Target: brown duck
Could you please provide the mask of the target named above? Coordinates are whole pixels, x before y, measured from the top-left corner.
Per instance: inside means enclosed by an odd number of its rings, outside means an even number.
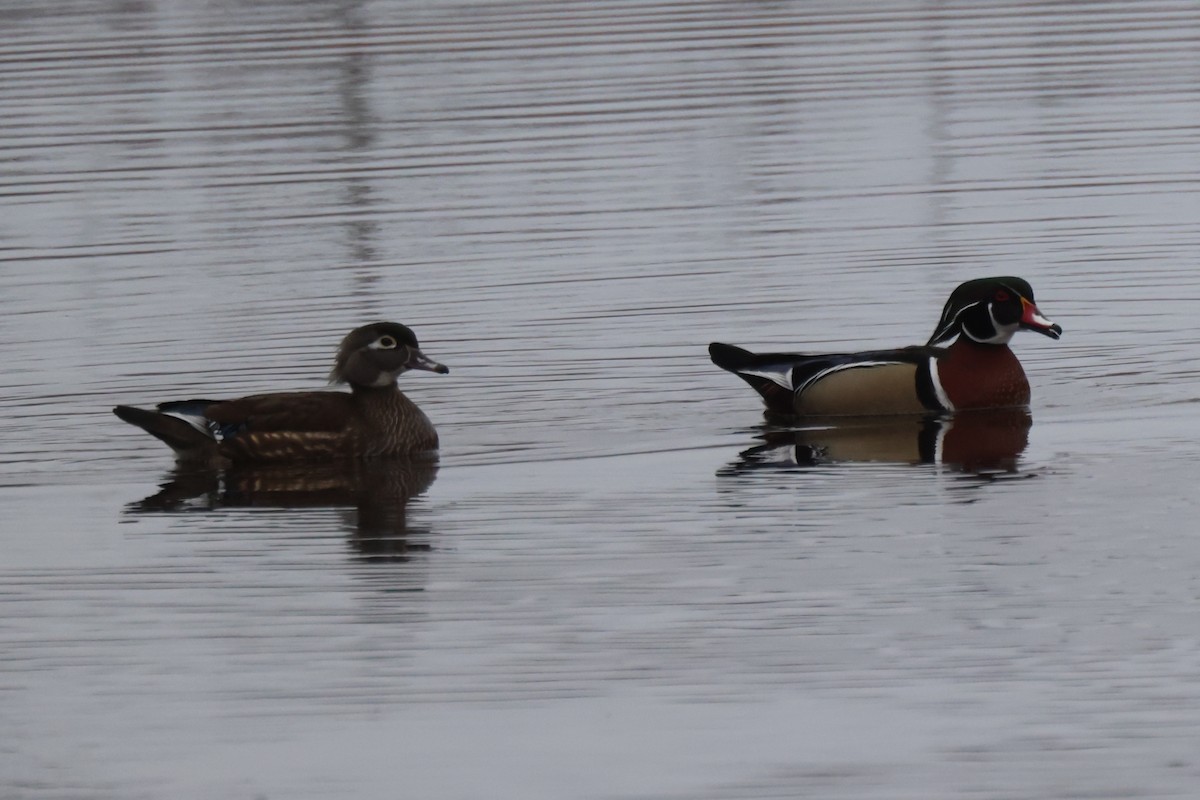
[[[760,394],[768,412],[796,416],[854,416],[908,414],[1027,406],[1031,390],[1022,366],[1008,345],[1017,330],[1029,330],[1058,340],[1063,329],[1040,314],[1029,282],[1016,277],[995,277],[968,281],[955,288],[927,345],[888,350],[832,354],[786,353],[757,354],[741,348],[716,342],[709,345],[710,358],[718,366],[739,376]],[[954,338],[950,347],[937,346]]]
[[[412,368],[446,374],[449,368],[423,355],[413,331],[398,323],[380,322],[355,329],[342,340],[329,382],[349,384],[351,392],[325,391],[260,394],[227,401],[197,399],[162,403],[154,411],[119,405],[113,411],[119,418],[142,429],[171,446],[178,460],[216,465],[337,459],[363,459],[408,456],[437,449],[439,436],[427,416],[397,388],[397,376]]]

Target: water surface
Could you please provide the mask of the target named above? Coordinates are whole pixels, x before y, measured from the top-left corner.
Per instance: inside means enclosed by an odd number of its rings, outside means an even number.
[[[0,7],[7,33],[0,47],[0,349],[0,727],[0,795],[17,798],[302,797],[721,798],[1192,797],[1200,778],[1200,546],[1195,527],[1200,186],[1188,168],[1200,155],[1200,15],[1191,3],[954,4],[886,3],[272,3],[207,5],[152,1]],[[812,431],[779,442],[747,387],[707,362],[712,338],[758,348],[854,349],[924,342],[955,283],[990,273],[1024,276],[1065,338],[1019,336],[1014,345],[1033,383],[1032,422],[1002,460],[923,459],[916,431],[889,436],[887,448]],[[165,448],[111,416],[111,405],[321,386],[339,337],[359,323],[383,318],[408,323],[450,375],[407,374],[402,386],[437,423],[444,444],[437,474],[333,477],[300,496],[275,475],[179,477]]]

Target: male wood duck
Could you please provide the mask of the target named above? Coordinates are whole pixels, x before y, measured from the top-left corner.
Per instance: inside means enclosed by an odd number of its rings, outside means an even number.
[[[438,433],[426,415],[397,388],[397,376],[412,368],[446,374],[449,368],[423,355],[413,332],[405,326],[387,321],[356,328],[342,340],[329,381],[349,384],[351,392],[324,391],[260,394],[227,401],[197,399],[162,403],[153,411],[118,405],[113,411],[119,418],[142,429],[169,445],[180,461],[218,465],[313,460],[382,458],[411,455],[437,449]]]
[[[1062,327],[1043,317],[1035,304],[1032,288],[1026,281],[1011,276],[970,280],[953,290],[936,328],[926,345],[846,354],[756,353],[714,341],[708,348],[714,364],[741,377],[761,395],[768,412],[801,416],[884,415],[1027,406],[1031,390],[1022,367],[1007,344],[1019,329],[1031,330],[1058,340]],[[936,346],[958,336],[948,348]]]

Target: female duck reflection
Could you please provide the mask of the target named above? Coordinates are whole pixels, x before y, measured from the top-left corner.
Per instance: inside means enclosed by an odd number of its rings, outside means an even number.
[[[137,510],[165,510],[191,506],[190,499],[203,498],[207,507],[261,505],[287,507],[354,505],[359,511],[356,541],[368,549],[386,541],[404,547],[406,503],[427,489],[436,475],[437,432],[427,416],[397,388],[397,376],[413,368],[445,374],[449,369],[424,355],[413,332],[403,325],[385,322],[363,326],[349,333],[341,343],[329,380],[349,384],[351,391],[290,392],[255,395],[229,401],[191,400],[160,403],[154,411],[119,405],[113,411],[119,418],[146,431],[171,447],[179,463],[174,478],[155,495],[136,505]]]
[[[273,508],[293,510],[332,508],[354,509],[355,517],[347,526],[351,544],[360,555],[371,560],[404,560],[411,552],[428,550],[429,528],[408,524],[409,502],[423,494],[436,478],[437,461],[431,457],[364,462],[236,465],[225,469],[180,464],[156,493],[128,507],[134,513],[209,511],[225,508]]]

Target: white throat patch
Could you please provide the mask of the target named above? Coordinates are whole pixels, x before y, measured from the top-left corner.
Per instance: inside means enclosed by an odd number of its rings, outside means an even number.
[[[961,328],[963,334],[973,341],[983,344],[1000,345],[1008,344],[1014,335],[1019,329],[1019,323],[1014,323],[1010,325],[1001,325],[995,318],[992,306],[989,302],[987,307],[990,320],[995,332],[993,336],[981,339],[973,335],[965,325]]]

